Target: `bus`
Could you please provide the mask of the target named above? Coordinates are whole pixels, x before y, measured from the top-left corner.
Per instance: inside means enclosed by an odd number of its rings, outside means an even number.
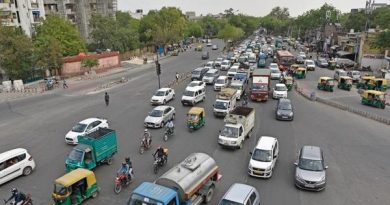
[[[295,61],[295,57],[289,51],[283,50],[278,50],[276,54],[276,58],[279,69],[279,70],[283,72],[284,71],[288,69]]]

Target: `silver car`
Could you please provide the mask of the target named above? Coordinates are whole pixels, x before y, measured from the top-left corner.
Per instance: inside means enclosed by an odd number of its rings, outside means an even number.
[[[296,165],[295,176],[295,185],[299,188],[307,190],[320,191],[324,189],[326,185],[326,170],[328,167],[324,161],[323,153],[320,147],[314,146],[303,146],[300,151],[298,157],[299,155],[297,162],[293,163]]]
[[[225,194],[218,204],[219,205],[249,205],[247,204],[254,205],[260,205],[260,196],[258,192],[254,187],[244,184],[238,183],[234,183]]]
[[[170,120],[174,120],[175,116],[175,108],[171,106],[158,106],[153,109],[144,120],[144,126],[146,127],[157,128],[161,128]]]

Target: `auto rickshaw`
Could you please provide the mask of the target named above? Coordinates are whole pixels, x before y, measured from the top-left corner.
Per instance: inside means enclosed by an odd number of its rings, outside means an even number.
[[[173,50],[171,55],[174,56],[178,56],[179,54],[179,49],[174,49],[176,50]]]
[[[352,78],[348,76],[340,76],[338,80],[338,85],[336,86],[340,89],[346,90],[350,91],[352,86]]]
[[[306,78],[306,74],[307,72],[306,68],[300,67],[295,70],[294,75],[297,79],[301,79]]]
[[[334,83],[334,79],[329,77],[320,77],[318,81],[317,89],[318,88],[319,90],[330,91],[328,92],[333,92]]]
[[[379,78],[373,78],[375,79],[371,79],[367,84],[367,89],[370,90],[386,91],[387,89],[387,79]]]
[[[337,66],[337,62],[335,60],[332,60],[328,61],[328,63],[329,67],[327,67],[331,70],[335,70]]]
[[[293,87],[293,78],[290,76],[286,76],[281,79],[281,83],[284,83],[286,86],[288,90],[288,91],[292,91],[291,90]]]
[[[203,45],[200,44],[195,47],[195,51],[202,51],[203,49]]]
[[[77,205],[81,204],[86,200],[90,198],[96,198],[98,195],[99,189],[97,185],[95,175],[92,171],[83,168],[79,168],[70,172],[55,180],[54,185],[54,190],[52,196],[55,205]]]
[[[368,89],[368,84],[370,81],[371,80],[375,79],[375,77],[373,76],[363,76],[356,85],[357,89],[364,89],[364,90]]]
[[[298,64],[294,64],[290,66],[290,70],[294,72],[296,71],[294,70],[297,70],[300,66]]]
[[[187,127],[188,127],[190,132],[191,132],[200,128],[205,125],[205,112],[204,108],[198,107],[193,107],[188,111],[187,118]]]
[[[366,90],[362,93],[361,98],[362,96],[361,102],[362,104],[371,106],[379,108],[384,109],[386,105],[385,94],[384,92],[373,90]]]

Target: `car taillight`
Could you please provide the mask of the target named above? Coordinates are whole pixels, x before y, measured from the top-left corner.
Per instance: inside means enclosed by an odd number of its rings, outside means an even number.
[[[33,157],[31,155],[28,160],[31,161],[33,160]]]

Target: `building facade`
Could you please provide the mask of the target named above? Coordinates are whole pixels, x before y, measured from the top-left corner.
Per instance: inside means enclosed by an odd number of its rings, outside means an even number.
[[[47,15],[54,14],[58,14],[64,17],[76,25],[82,37],[87,41],[90,33],[89,22],[92,16],[95,14],[112,17],[115,18],[115,14],[117,10],[117,0],[44,0],[44,8]]]
[[[0,0],[0,16],[1,24],[5,26],[12,26],[21,28],[30,38],[34,33],[37,25],[39,25],[45,17],[45,13],[43,0]]]

